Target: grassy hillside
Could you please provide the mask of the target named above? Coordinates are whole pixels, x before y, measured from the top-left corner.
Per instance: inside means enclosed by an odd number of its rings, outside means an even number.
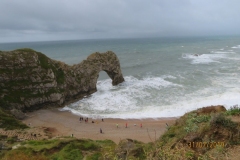
[[[0,108],[0,128],[3,128],[7,130],[20,129],[24,129],[29,127],[27,126],[26,125],[22,123],[18,120],[11,114],[4,110]]]
[[[116,159],[130,159],[137,160],[154,159],[158,160],[173,159],[197,159],[201,160],[216,159],[239,159],[240,155],[240,108],[237,106],[230,108],[230,110],[222,112],[202,112],[198,110],[190,112],[179,118],[174,125],[168,127],[167,131],[156,141],[147,144],[130,139],[122,140],[118,145],[109,140],[99,141],[95,141],[87,139],[77,139],[70,137],[63,137],[46,140],[17,142],[17,139],[1,136],[1,143],[5,142],[4,145],[7,150],[0,150],[0,159],[7,160],[11,159],[32,160],[66,160],[64,159],[73,160],[79,159],[94,160],[107,159],[111,160]]]
[[[240,152],[238,152],[231,154],[231,150],[236,150],[240,149],[240,115],[240,108],[236,106],[225,112],[219,113],[210,113],[198,114],[198,111],[193,111],[186,114],[177,120],[175,124],[169,127],[168,131],[163,135],[155,142],[150,150],[148,150],[148,157],[159,159],[226,159],[230,157],[234,159],[236,157],[240,158]]]

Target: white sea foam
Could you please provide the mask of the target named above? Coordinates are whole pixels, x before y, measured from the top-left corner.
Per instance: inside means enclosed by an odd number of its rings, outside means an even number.
[[[84,115],[89,117],[98,118],[102,117],[107,118],[123,118],[121,119],[135,118],[139,119],[140,118],[150,118],[171,117],[176,117],[181,116],[186,113],[193,110],[203,107],[214,105],[223,105],[228,109],[232,106],[238,104],[240,104],[240,90],[236,89],[225,93],[207,97],[193,97],[192,99],[188,99],[185,101],[181,101],[175,104],[170,105],[156,106],[146,106],[140,110],[129,109],[133,106],[129,106],[129,108],[127,111],[120,111],[110,114],[100,113],[102,114],[95,114],[83,113],[80,111],[75,110],[71,108],[66,107],[62,110],[70,110],[72,113]]]
[[[230,48],[236,48],[234,49],[239,48],[240,48],[240,45],[236,45],[238,46],[234,46]]]
[[[220,54],[235,54],[237,52],[229,51],[211,51],[211,53]]]
[[[97,82],[98,91],[90,96],[70,105],[67,106],[63,109],[68,110],[72,110],[76,113],[96,115],[112,115],[115,113],[119,114],[120,113],[125,113],[131,111],[136,111],[141,110],[143,101],[144,99],[148,99],[150,101],[154,93],[150,92],[153,90],[159,91],[162,89],[170,87],[175,87],[179,88],[182,85],[175,84],[164,79],[174,79],[174,76],[167,75],[162,77],[164,78],[158,77],[147,77],[140,79],[138,79],[132,76],[125,77],[125,82],[117,86],[111,86],[111,79],[99,81]],[[155,101],[158,99],[156,96]]]
[[[212,78],[212,86],[218,86],[225,85],[225,87],[230,88],[226,91],[213,87],[207,88],[183,95],[185,96],[179,99],[179,95],[168,95],[169,104],[162,103],[161,97],[157,96],[154,100],[154,95],[148,90],[156,89],[158,93],[162,89],[167,88],[172,89],[170,88],[174,87],[179,90],[182,86],[168,81],[165,79],[176,79],[176,76],[166,75],[161,77],[146,77],[142,79],[138,79],[132,76],[125,77],[125,82],[117,86],[112,86],[110,79],[106,80],[98,81],[98,91],[89,97],[83,99],[78,102],[72,104],[63,108],[63,110],[68,110],[75,114],[79,114],[90,117],[95,118],[121,118],[125,119],[130,118],[148,118],[171,117],[175,117],[180,116],[192,110],[203,107],[213,105],[224,105],[227,109],[236,104],[240,104],[240,89],[236,89],[236,85],[240,84],[233,83],[238,77],[233,78],[231,77],[226,77],[225,79],[217,78]],[[139,101],[148,101],[149,99],[155,103],[147,103],[144,105],[140,104]],[[177,101],[173,100],[177,98]]]
[[[219,59],[226,58],[226,54],[221,53],[215,54],[198,54],[194,53],[192,54],[186,53],[188,54],[184,54],[183,53],[182,58],[193,60],[190,62],[193,64],[206,64],[215,62],[220,63],[220,61],[218,61]]]

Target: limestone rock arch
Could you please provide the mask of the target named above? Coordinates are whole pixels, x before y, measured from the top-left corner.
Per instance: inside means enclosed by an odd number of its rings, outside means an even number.
[[[96,67],[100,67],[98,68],[98,72],[103,71],[105,71],[112,80],[112,85],[118,85],[118,84],[123,82],[124,80],[124,78],[123,78],[120,66],[120,63],[115,53],[111,51],[109,51],[107,52],[102,54],[98,52],[94,53],[89,56],[88,55],[87,61],[94,66],[93,62],[94,64],[95,62]]]
[[[86,82],[82,84],[83,88],[82,90],[94,92],[98,90],[97,89],[96,86],[100,71],[105,71],[112,80],[112,85],[118,85],[118,84],[123,82],[124,80],[121,70],[119,60],[114,52],[110,51],[108,51],[104,53],[95,52],[88,56],[86,60],[82,61],[80,64],[73,66],[73,72],[77,73],[79,74],[75,76],[78,77],[84,77],[86,78],[82,78],[82,82]]]
[[[71,66],[59,61],[54,60],[39,52],[29,49],[20,49],[12,51],[0,51],[0,107],[5,107],[11,109],[19,109],[23,111],[28,110],[33,110],[47,106],[62,106],[78,100],[87,95],[89,95],[97,91],[96,86],[100,71],[105,71],[112,80],[112,85],[117,85],[124,81],[120,66],[120,63],[115,53],[110,51],[103,53],[96,52],[88,56],[87,59],[78,64]]]

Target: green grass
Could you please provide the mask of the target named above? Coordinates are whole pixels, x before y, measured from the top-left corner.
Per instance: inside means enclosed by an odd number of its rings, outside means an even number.
[[[56,79],[57,83],[59,84],[63,84],[65,81],[65,75],[62,69],[60,68],[56,70],[53,71],[55,71]]]
[[[7,139],[7,143],[12,144],[16,142],[17,141],[17,137],[8,137]]]
[[[227,115],[234,115],[232,116],[240,115],[240,106],[236,105],[231,107],[229,107],[231,108],[224,113]]]
[[[182,155],[182,158],[189,159],[194,159],[198,157],[207,158],[213,156],[213,152],[217,151],[217,156],[221,157],[226,153],[227,149],[222,147],[212,148],[213,149],[205,148],[193,150],[188,148],[183,148],[184,144],[187,142],[188,136],[194,136],[197,141],[214,141],[218,142],[219,141],[223,141],[227,144],[231,146],[232,145],[240,145],[238,131],[237,129],[238,123],[234,122],[229,118],[225,115],[236,115],[239,108],[235,107],[230,110],[228,114],[224,113],[220,113],[199,115],[194,111],[186,114],[176,121],[176,123],[167,130],[155,144],[156,147],[148,148],[145,152],[153,157],[159,156],[163,158],[166,157],[174,159],[179,159]],[[186,141],[184,140],[186,136]]]
[[[200,124],[204,124],[204,127],[210,120],[211,116],[209,115],[197,115],[196,113],[192,112],[193,113],[189,113],[179,119],[176,125],[170,126],[170,128],[161,136],[160,141],[164,142],[163,143],[163,144],[168,143],[171,141],[173,141],[173,143],[176,141],[181,139],[189,133],[194,132],[198,132],[200,128],[201,131],[202,130],[206,129]]]
[[[115,146],[116,144],[111,140],[106,140],[108,139],[104,140],[96,140],[96,142],[98,145],[105,146]]]
[[[221,126],[233,131],[236,130],[236,129],[238,125],[237,123],[232,121],[231,119],[224,116],[224,114],[215,114],[217,115],[213,115],[211,118],[210,122],[212,126]]]
[[[85,157],[88,159],[97,159],[102,158],[102,153],[100,152],[105,150],[103,146],[105,146],[111,143],[109,140],[109,142],[99,141],[98,142],[91,140],[84,139],[66,138],[62,138],[64,139],[42,140],[38,140],[21,142],[21,147],[18,148],[14,150],[11,150],[6,153],[0,158],[4,159],[6,159],[10,157],[17,157],[17,155],[21,153],[20,157],[24,157],[24,159],[37,159],[37,157],[40,157],[44,159],[57,160],[71,160],[82,159]],[[12,140],[8,138],[9,141],[13,141]],[[102,146],[99,144],[104,145]]]
[[[8,113],[0,108],[0,128],[3,128],[7,130],[20,129],[24,129],[29,127],[27,126],[21,122],[17,120],[14,116],[9,113]]]
[[[65,79],[65,75],[62,69],[59,65],[56,64],[58,63],[54,64],[52,63],[54,62],[51,62],[50,58],[49,58],[45,55],[39,52],[37,52],[41,67],[45,69],[52,69],[56,76],[57,83],[62,84],[64,83]]]
[[[38,57],[38,58],[40,62],[40,66],[45,69],[47,69],[51,68],[51,66],[49,62],[49,58],[45,55],[39,52],[37,53]]]
[[[86,160],[100,160],[98,159],[102,158],[102,154],[99,152],[97,152],[89,156],[87,156]]]
[[[13,51],[27,52],[37,52],[35,50],[28,48],[20,48],[22,49],[17,49]]]
[[[59,146],[60,145],[60,141],[56,139],[52,139],[54,140],[35,140],[27,141],[21,144],[23,145],[29,147],[27,148],[32,148],[32,150],[36,151],[40,151],[44,149],[50,149],[56,146]],[[67,143],[67,142],[68,141],[64,142]]]
[[[79,149],[84,150],[96,150],[100,148],[100,147],[95,141],[91,140],[78,140],[76,144],[76,147],[77,145]]]
[[[76,143],[72,142],[71,142],[65,146],[57,153],[53,154],[54,155],[50,157],[50,159],[55,160],[74,160],[79,159],[79,160],[83,159],[84,156],[83,156],[82,152],[78,147]]]
[[[169,128],[170,129],[166,131],[165,134],[162,135],[160,139],[160,142],[161,140],[164,144],[172,140],[175,136],[176,139],[178,135],[179,138],[180,134],[178,133],[182,133],[184,132],[182,127],[178,126],[172,126]]]
[[[18,83],[12,81],[6,82],[6,84],[4,88],[5,89],[7,90],[6,94],[1,100],[3,105],[1,106],[6,106],[6,104],[12,103],[16,103],[21,104],[23,103],[20,98],[22,97],[27,98],[35,98],[43,96],[44,95],[38,92],[37,94],[33,94],[33,90],[29,89],[19,89],[15,90],[11,88],[14,86],[24,86],[24,85],[28,86],[30,82],[29,83],[26,79],[25,81],[21,81],[17,82]]]
[[[187,115],[186,126],[185,125],[184,130],[188,133],[192,132],[196,132],[199,128],[198,124],[200,123],[207,122],[209,121],[211,117],[209,116],[211,115],[197,115],[197,113],[191,113]]]
[[[37,160],[47,160],[48,158],[43,155],[39,152],[35,152],[30,148],[23,147],[19,147],[18,149],[11,150],[0,156],[1,160],[34,160],[32,159]]]
[[[79,140],[74,138],[66,138],[62,139],[44,140],[34,141],[26,141],[21,143],[21,145],[26,147],[32,151],[30,152],[36,152],[41,153],[46,157],[49,159],[57,160],[61,160],[70,159],[68,160],[83,159],[84,156],[83,153],[84,151],[86,156],[91,159],[97,158],[102,156],[101,152],[102,145],[104,146],[111,143],[111,142],[98,141],[98,142],[92,140],[82,139]]]

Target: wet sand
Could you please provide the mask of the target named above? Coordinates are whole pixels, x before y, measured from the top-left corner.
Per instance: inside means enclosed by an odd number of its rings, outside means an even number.
[[[68,111],[60,111],[56,109],[47,109],[35,111],[27,114],[27,118],[22,121],[33,129],[36,128],[48,127],[52,133],[52,136],[70,136],[72,135],[77,138],[83,138],[95,140],[103,140],[108,139],[112,140],[116,143],[119,143],[120,140],[128,138],[133,139],[147,143],[148,142],[154,141],[160,137],[166,130],[166,123],[169,125],[175,124],[174,123],[177,118],[170,118],[148,119],[104,119],[104,122],[100,119],[94,119],[88,118],[88,122],[83,121],[79,121],[79,115],[75,115]],[[103,133],[100,133],[100,128],[102,129]],[[127,128],[125,127],[127,122]],[[94,123],[91,122],[94,121]]]

